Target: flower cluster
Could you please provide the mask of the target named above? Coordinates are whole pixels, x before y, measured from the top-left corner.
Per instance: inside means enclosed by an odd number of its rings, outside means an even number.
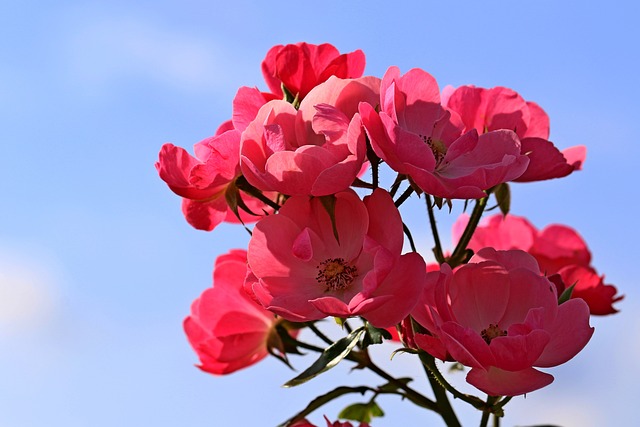
[[[370,401],[349,406],[338,417],[369,425],[372,417],[384,415],[375,400],[382,394],[396,394],[440,414],[447,425],[456,425],[455,415],[446,401],[446,391],[499,418],[510,397],[532,392],[553,382],[553,376],[540,370],[568,362],[589,342],[594,330],[589,324],[590,315],[615,314],[620,295],[591,267],[591,255],[581,236],[568,226],[554,225],[539,231],[525,218],[509,214],[509,183],[537,181],[564,177],[581,168],[587,151],[581,146],[560,150],[549,139],[549,118],[541,107],[508,88],[440,87],[432,75],[418,68],[404,72],[392,65],[382,77],[364,76],[365,56],[360,50],[342,54],[333,45],[296,44],[272,47],[262,63],[262,70],[269,92],[242,86],[234,96],[232,118],[220,126],[214,135],[196,144],[193,155],[167,142],[162,148],[155,168],[172,191],[182,198],[183,215],[194,228],[211,231],[223,221],[253,223],[248,249],[232,251],[216,259],[213,283],[194,303],[183,327],[204,371],[223,375],[251,365],[271,354],[289,365],[289,356],[305,349],[321,353],[311,367],[285,385],[292,386],[305,382],[346,359],[383,376],[389,383],[379,388],[337,388],[327,401],[347,393],[374,393]],[[366,347],[394,338],[401,341],[405,352],[417,354],[430,373],[435,401],[381,370],[369,357]],[[433,234],[437,264],[427,264],[414,245],[410,229],[404,224],[400,208],[410,195],[425,199]],[[455,251],[445,257],[437,235],[436,209],[459,200],[474,201],[473,213],[460,217],[454,228]],[[467,366],[467,382],[490,396],[486,402],[455,390],[440,373],[436,358]],[[334,317],[348,335],[333,342],[315,324]],[[330,345],[324,349],[299,340],[301,330],[309,330]],[[315,407],[301,411],[284,424],[291,426],[313,426],[305,418]],[[489,199],[494,197],[503,214],[480,220]],[[382,168],[397,175],[387,186],[382,184]],[[328,426],[352,426],[347,422],[325,420]]]

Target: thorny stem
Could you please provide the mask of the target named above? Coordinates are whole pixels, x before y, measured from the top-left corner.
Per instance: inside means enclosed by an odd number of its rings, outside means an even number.
[[[494,396],[488,396],[487,398],[485,410],[484,408],[483,413],[481,420],[480,427],[487,427],[490,415],[494,414],[494,424],[493,422],[494,427],[499,427],[500,422],[498,416],[493,412],[496,407],[496,403],[500,397]]]
[[[441,264],[445,262],[445,258],[442,251],[442,247],[437,228],[436,221],[433,208],[432,200],[430,196],[425,193],[426,197],[426,201],[431,229],[435,244],[435,246],[433,249],[434,254],[438,263]]]
[[[244,177],[239,177],[235,183],[238,188],[244,192],[258,199],[275,210],[276,211],[280,210],[280,205],[267,197],[259,190],[248,183]]]
[[[376,154],[373,149],[370,142],[368,135],[366,135],[366,156],[372,167],[372,183],[374,188],[379,188],[379,167],[381,160]]]
[[[395,202],[395,206],[398,207],[405,201],[408,199],[413,192],[414,191],[412,187],[411,186],[407,188],[402,194]]]
[[[404,232],[408,239],[412,250],[413,252],[417,252],[417,250],[411,233],[408,227],[403,222],[403,228]]]
[[[367,362],[365,366],[372,371],[396,386],[404,391],[409,399],[415,403],[419,404],[421,406],[439,413],[439,408],[437,403],[411,388],[406,384],[398,380],[379,367],[372,361],[369,358],[367,353]]]
[[[434,357],[425,352],[420,352],[419,357],[424,366],[428,369],[440,386],[450,392],[454,397],[462,400],[478,409],[482,410],[486,407],[486,403],[476,397],[467,395],[462,393],[449,384],[441,373],[436,365]]]
[[[394,197],[398,190],[400,185],[405,178],[405,175],[399,174],[398,174],[389,192],[392,197]]]
[[[450,403],[447,395],[447,391],[441,381],[436,374],[436,371],[439,375],[437,368],[433,369],[427,364],[435,366],[435,359],[430,355],[421,353],[419,357],[423,363],[424,368],[436,398],[436,402],[439,408],[439,412],[448,427],[462,427]],[[430,359],[429,363],[425,363],[426,359]]]
[[[309,328],[311,330],[321,339],[326,343],[330,345],[333,345],[333,341],[325,335],[316,327],[314,323],[310,322],[307,325]]]

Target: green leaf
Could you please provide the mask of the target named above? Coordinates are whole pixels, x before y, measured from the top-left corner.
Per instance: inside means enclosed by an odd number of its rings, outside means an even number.
[[[508,183],[502,183],[493,188],[493,192],[495,195],[498,206],[503,215],[507,215],[510,210],[510,205],[511,199],[510,188]]]
[[[339,413],[338,418],[362,422],[363,423],[370,423],[373,417],[380,417],[384,416],[384,413],[374,400],[367,403],[356,403],[348,406]]]
[[[283,385],[283,387],[293,387],[304,383],[337,365],[340,361],[346,357],[357,344],[362,335],[365,331],[365,327],[360,327],[345,337],[335,342],[324,350],[318,359],[307,369],[299,375]]]
[[[465,366],[458,362],[453,362],[455,363],[451,364],[448,371],[451,373],[454,372],[464,372],[465,370]]]
[[[241,197],[240,197],[238,188],[234,184],[228,185],[225,191],[225,199],[228,206],[241,223],[244,223],[240,217],[238,209],[239,205],[242,201]]]
[[[326,196],[322,196],[318,197],[320,200],[323,206],[329,215],[331,222],[334,236],[339,245],[340,242],[336,225],[335,218],[335,209],[336,199],[335,195],[328,195]]]
[[[317,397],[308,404],[307,407],[286,421],[276,427],[286,427],[304,418],[309,414],[327,403],[343,395],[351,393],[359,393],[363,395],[367,392],[371,390],[370,388],[365,386],[353,387],[341,386],[323,395]]]
[[[283,93],[283,100],[287,102],[292,104],[295,98],[295,96],[285,87],[284,83],[281,83],[281,89]]]
[[[393,351],[390,356],[390,360],[392,360],[397,354],[401,353],[418,354],[419,352],[420,351],[411,348],[405,347],[401,348],[399,348]]]
[[[366,331],[362,339],[362,346],[365,348],[373,344],[381,344],[383,341],[383,339],[392,339],[392,335],[385,329],[377,328],[367,322],[366,327]]]
[[[570,299],[572,295],[574,289],[577,283],[577,282],[572,285],[564,290],[560,296],[558,300],[558,305],[562,304]]]

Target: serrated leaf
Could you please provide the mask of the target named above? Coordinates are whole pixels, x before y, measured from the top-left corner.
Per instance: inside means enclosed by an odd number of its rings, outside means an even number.
[[[363,423],[370,423],[373,417],[381,417],[385,414],[375,401],[366,403],[356,403],[348,406],[339,413],[338,418],[356,421]]]
[[[365,327],[360,327],[345,337],[338,340],[324,350],[318,359],[312,365],[299,375],[283,385],[283,387],[293,387],[304,383],[335,366],[350,353],[352,349],[356,346],[362,335],[365,331]]]
[[[510,205],[511,199],[510,188],[508,183],[502,183],[493,188],[493,192],[495,195],[498,206],[503,215],[507,215],[510,210]]]
[[[297,421],[302,419],[312,412],[329,402],[343,395],[351,393],[359,393],[363,395],[371,389],[365,386],[353,387],[341,386],[323,395],[318,396],[309,403],[306,408],[301,411],[286,421],[276,427],[286,427]]]

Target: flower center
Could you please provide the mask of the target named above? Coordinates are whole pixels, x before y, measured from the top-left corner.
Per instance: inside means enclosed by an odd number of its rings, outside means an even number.
[[[490,324],[487,328],[481,331],[481,336],[488,345],[494,338],[507,335],[507,331],[499,328],[497,324]]]
[[[353,281],[357,276],[357,268],[346,263],[343,258],[333,258],[324,260],[318,267],[318,273],[316,277],[317,282],[325,286],[327,291],[338,291],[346,289]]]
[[[424,142],[426,144],[430,147],[433,153],[434,157],[436,161],[436,168],[441,164],[446,154],[447,150],[446,146],[444,145],[442,141],[437,140],[433,140],[431,136],[419,135]]]

